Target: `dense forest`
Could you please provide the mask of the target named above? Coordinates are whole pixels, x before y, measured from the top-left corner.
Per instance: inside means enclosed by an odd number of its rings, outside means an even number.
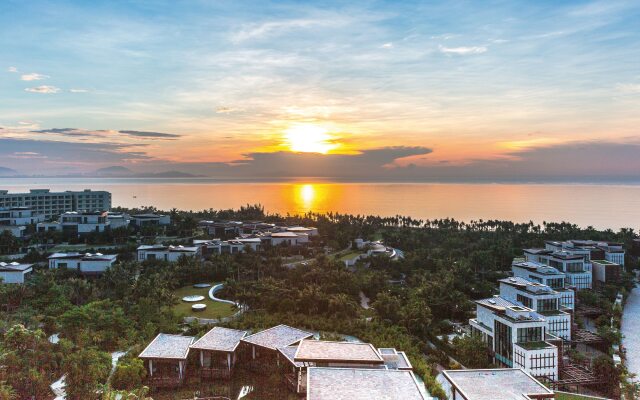
[[[31,240],[36,244],[62,240],[84,243],[92,250],[119,254],[120,262],[98,279],[88,279],[73,271],[46,269],[46,253],[32,252],[24,260],[41,264],[26,285],[0,285],[0,400],[51,399],[50,384],[65,374],[69,400],[96,398],[96,389],[107,399],[117,390],[135,391],[135,398],[145,398],[143,365],[133,356],[158,332],[173,333],[181,332],[202,333],[205,328],[186,324],[169,307],[179,301],[173,294],[175,288],[202,282],[226,282],[222,297],[240,302],[250,310],[226,325],[255,330],[282,323],[323,332],[351,335],[381,347],[390,346],[407,351],[414,367],[434,396],[445,397],[434,378],[437,366],[456,367],[449,355],[468,367],[487,366],[481,345],[471,339],[450,343],[437,337],[452,331],[451,322],[467,320],[475,309],[472,300],[492,295],[496,290],[496,279],[507,276],[513,258],[522,255],[522,248],[542,246],[543,241],[576,238],[617,241],[629,244],[635,236],[634,230],[600,231],[567,223],[519,224],[506,221],[474,221],[465,223],[449,219],[424,221],[399,216],[390,218],[334,214],[285,216],[267,214],[260,206],[247,206],[237,210],[171,211],[172,225],[160,232],[157,227],[134,233],[126,230],[92,235],[79,240],[34,233]],[[317,227],[320,235],[303,248],[280,247],[234,255],[215,255],[202,262],[184,258],[174,264],[134,261],[133,252],[138,243],[152,243],[160,235],[175,243],[208,236],[198,228],[198,220],[255,220]],[[355,238],[382,239],[386,245],[403,250],[405,257],[398,260],[374,256],[348,269],[331,254],[349,247]],[[622,286],[583,296],[586,303],[610,303],[618,290],[629,290],[630,280],[626,279]],[[129,351],[111,375],[111,351]],[[6,250],[14,246],[12,239],[0,236],[0,247]],[[293,257],[312,261],[291,266],[286,263]],[[362,296],[369,299],[371,308],[362,307]],[[116,210],[134,213],[157,210]],[[628,266],[639,268],[630,258]],[[100,248],[108,243],[119,247]],[[620,338],[608,337],[613,343]]]

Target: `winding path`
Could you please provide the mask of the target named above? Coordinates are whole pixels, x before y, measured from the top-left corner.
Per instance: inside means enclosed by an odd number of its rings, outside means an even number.
[[[225,284],[222,283],[215,285],[210,289],[208,294],[210,299],[213,301],[215,301],[230,304],[240,308],[239,304],[235,302],[230,300],[222,299],[215,297],[215,293],[216,293],[221,290],[224,286],[224,285]]]

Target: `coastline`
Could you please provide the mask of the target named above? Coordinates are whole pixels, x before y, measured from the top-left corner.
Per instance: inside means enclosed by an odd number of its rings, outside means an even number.
[[[640,335],[637,334],[640,332],[640,287],[636,286],[629,294],[623,311],[623,315],[621,325],[621,331],[623,335],[622,343],[626,352],[625,359],[625,364],[629,372],[640,376]]]

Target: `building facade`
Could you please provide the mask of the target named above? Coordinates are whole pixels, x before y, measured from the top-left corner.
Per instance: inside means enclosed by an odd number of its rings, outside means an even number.
[[[48,259],[49,269],[58,269],[60,268],[73,269],[84,274],[93,275],[102,274],[114,264],[117,260],[117,255],[106,255],[99,253],[92,254],[90,253],[83,254],[79,253],[53,253]]]
[[[35,214],[33,210],[27,207],[12,207],[10,208],[0,208],[0,233],[4,231],[9,231],[14,237],[24,237],[27,225],[34,225],[44,220],[44,215]]]
[[[87,189],[79,191],[52,192],[48,189],[32,189],[27,193],[11,193],[7,190],[0,190],[0,208],[27,207],[32,209],[35,214],[42,214],[47,219],[55,218],[64,213],[70,211],[102,211],[109,210],[112,204],[111,193],[106,191],[94,191]]]

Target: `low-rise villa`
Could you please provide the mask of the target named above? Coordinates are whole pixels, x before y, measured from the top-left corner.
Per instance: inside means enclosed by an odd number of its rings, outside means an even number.
[[[514,277],[521,278],[534,282],[540,283],[549,287],[561,295],[561,301],[560,305],[565,308],[571,310],[575,309],[575,291],[567,287],[565,279],[565,274],[554,268],[540,263],[516,259],[512,264],[512,270]]]
[[[140,354],[138,357],[143,360],[148,371],[148,378],[149,382],[152,387],[176,387],[182,385],[185,377],[190,347],[196,338],[189,336],[184,336],[160,333],[155,338]]]
[[[199,352],[200,377],[206,379],[223,378],[228,379],[231,375],[237,360],[237,350],[241,340],[246,336],[247,332],[239,330],[231,329],[220,327],[215,327],[191,345],[191,349]]]
[[[276,365],[280,348],[295,345],[305,339],[313,338],[314,334],[310,332],[305,331],[285,325],[279,325],[242,338],[242,345],[253,367],[259,368],[269,365]]]
[[[107,255],[99,253],[92,254],[92,253],[55,253],[48,257],[48,261],[49,269],[57,269],[61,268],[74,269],[86,275],[95,275],[104,273],[108,269],[117,261],[117,254]]]
[[[139,227],[152,226],[162,226],[171,224],[171,219],[169,215],[165,215],[149,213],[139,214],[130,216],[131,223],[135,226]]]
[[[0,283],[9,284],[24,284],[33,271],[33,264],[28,264],[13,262],[10,263],[0,262]]]
[[[15,237],[25,237],[26,225],[34,225],[40,222],[44,221],[44,215],[40,214],[40,215],[34,213],[32,209],[28,207],[11,207],[7,208],[0,208],[0,232],[8,231]]]
[[[525,400],[550,400],[555,398],[554,392],[549,389],[528,373],[521,369],[483,369],[471,370],[448,370],[441,372],[444,379],[443,388],[447,394],[448,400],[514,400],[518,399]]]
[[[311,340],[304,340],[299,344],[294,360],[308,366],[339,367],[360,367],[379,368],[383,366],[385,361],[374,346],[368,343],[342,342],[338,342]]]
[[[380,369],[346,368],[310,367],[307,372],[307,400],[406,400],[426,400],[426,397],[412,371]]]
[[[137,257],[138,261],[156,260],[159,261],[176,262],[181,256],[192,257],[199,257],[201,253],[201,248],[198,246],[184,246],[180,245],[176,246],[171,245],[167,246],[163,245],[142,245],[137,248]]]

